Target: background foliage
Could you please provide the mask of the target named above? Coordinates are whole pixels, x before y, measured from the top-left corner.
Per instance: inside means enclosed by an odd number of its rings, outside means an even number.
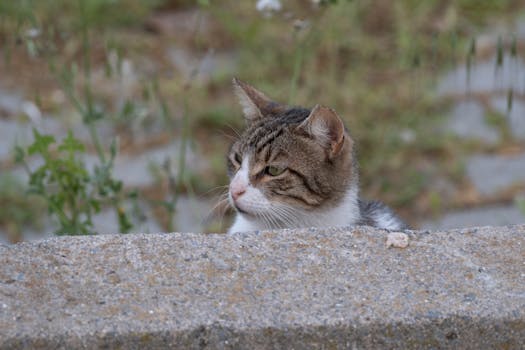
[[[31,155],[41,155],[44,164],[33,170],[26,164],[30,176],[27,191],[40,196],[55,219],[58,233],[80,234],[93,233],[90,216],[103,208],[114,211],[124,233],[135,224],[129,216],[140,217],[140,210],[131,202],[139,196],[154,207],[154,216],[169,230],[176,229],[174,217],[180,195],[210,195],[209,190],[227,183],[223,158],[230,140],[242,126],[240,111],[229,89],[232,75],[248,81],[279,101],[310,107],[316,103],[332,106],[339,111],[357,142],[363,191],[366,196],[384,200],[412,223],[451,207],[465,205],[465,201],[444,197],[433,185],[440,176],[463,183],[461,155],[483,146],[436,132],[449,102],[435,97],[436,78],[446,69],[458,64],[468,64],[481,55],[474,40],[483,28],[494,23],[511,21],[525,8],[521,1],[425,0],[326,1],[282,1],[282,9],[272,12],[257,11],[253,1],[99,0],[24,0],[0,2],[0,44],[4,58],[1,69],[5,85],[25,89],[43,113],[58,114],[66,120],[80,119],[90,137],[82,141],[70,132],[61,142],[35,131],[33,144],[17,148],[18,162]],[[169,162],[151,170],[158,180],[155,186],[136,190],[114,178],[112,170],[118,149],[125,154],[139,152],[145,145],[176,139],[183,143],[177,156],[178,170],[175,174]],[[41,204],[34,206],[32,200],[14,199],[13,194],[0,190],[0,194],[18,214],[0,217],[0,224],[15,233],[27,222],[27,211],[42,215]],[[187,146],[197,149],[204,155],[208,164],[207,171],[195,172],[187,167]],[[125,60],[134,62],[136,82],[125,94],[111,88],[112,82],[126,80]],[[187,71],[170,61],[170,48],[174,48],[180,57],[186,57]],[[77,156],[86,152],[96,154],[99,162],[91,169]],[[511,54],[519,49],[509,38],[502,38],[501,54]],[[106,138],[97,126],[112,124],[113,135]],[[57,103],[56,90],[64,97]],[[146,133],[146,141],[136,135]],[[209,229],[222,229],[217,223]]]

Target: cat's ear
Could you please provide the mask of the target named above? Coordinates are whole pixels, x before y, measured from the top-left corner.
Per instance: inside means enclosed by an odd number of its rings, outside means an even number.
[[[248,123],[252,122],[258,119],[277,114],[285,110],[285,106],[281,105],[270,100],[267,96],[250,85],[236,78],[233,78],[233,88],[243,109],[244,116]]]
[[[316,105],[311,111],[309,115],[298,127],[311,136],[329,151],[330,158],[336,155],[341,151],[345,138],[345,130],[343,122],[333,109],[319,105]]]

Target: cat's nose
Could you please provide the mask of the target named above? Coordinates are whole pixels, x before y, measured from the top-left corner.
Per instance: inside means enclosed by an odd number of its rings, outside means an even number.
[[[238,199],[240,196],[246,192],[246,188],[244,187],[235,187],[231,189],[231,195],[234,201]]]

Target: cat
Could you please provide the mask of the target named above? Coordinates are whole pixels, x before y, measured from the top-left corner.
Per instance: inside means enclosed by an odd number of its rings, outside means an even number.
[[[236,217],[228,232],[235,232],[287,228],[367,225],[390,230],[404,230],[408,226],[384,204],[377,201],[366,201],[359,198],[359,176],[354,143],[340,118],[333,109],[319,105],[310,110],[298,107],[291,107],[272,101],[263,93],[246,83],[234,78],[233,83],[234,91],[240,102],[247,125],[240,137],[231,145],[227,160],[229,180],[229,201],[236,211]]]

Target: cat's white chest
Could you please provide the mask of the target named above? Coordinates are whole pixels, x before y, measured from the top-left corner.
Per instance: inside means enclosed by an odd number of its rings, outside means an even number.
[[[353,186],[348,191],[341,203],[337,206],[324,211],[306,211],[300,215],[295,216],[293,222],[288,222],[284,227],[272,227],[268,222],[260,221],[254,218],[250,220],[241,214],[237,213],[235,221],[227,233],[242,232],[269,229],[290,228],[323,227],[340,226],[338,227],[353,225],[359,221],[360,217],[358,203],[358,198],[357,187]]]
[[[263,228],[258,226],[257,223],[251,222],[249,221],[241,215],[237,214],[233,224],[228,231],[228,235],[229,234],[236,232],[242,232],[253,231],[263,229]]]

